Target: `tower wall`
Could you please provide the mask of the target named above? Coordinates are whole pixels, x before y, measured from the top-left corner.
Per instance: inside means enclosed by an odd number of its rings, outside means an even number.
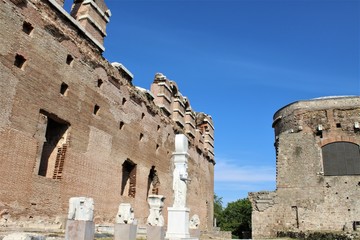
[[[276,184],[277,188],[275,192],[250,193],[253,209],[252,217],[253,237],[258,239],[266,237],[276,237],[277,233],[282,232],[326,231],[335,232],[352,231],[355,223],[359,221],[359,211],[358,207],[360,196],[359,188],[360,176],[360,156],[359,152],[360,138],[360,133],[358,125],[360,121],[360,97],[337,97],[323,98],[293,103],[279,110],[274,116],[275,144],[277,157],[276,164],[277,169]],[[344,165],[349,167],[342,171]]]

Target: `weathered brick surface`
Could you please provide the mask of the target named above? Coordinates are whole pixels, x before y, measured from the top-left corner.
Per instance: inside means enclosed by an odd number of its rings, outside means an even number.
[[[322,146],[335,142],[350,142],[360,146],[360,130],[355,128],[355,123],[360,121],[360,97],[335,97],[296,102],[281,109],[274,115],[274,122],[273,126],[275,130],[277,159],[277,188],[275,192],[269,193],[253,193],[249,195],[254,208],[252,215],[253,238],[258,239],[272,237],[276,237],[277,232],[324,231],[353,231],[353,221],[359,221],[360,187],[360,175],[332,176],[324,175],[322,152]],[[319,125],[323,127],[319,132]]]
[[[46,1],[30,1],[20,7],[9,1],[0,1],[0,186],[0,208],[8,208],[12,219],[42,219],[53,221],[58,216],[66,216],[69,197],[84,196],[95,198],[95,222],[113,222],[119,203],[130,202],[135,210],[135,217],[144,225],[149,212],[146,200],[148,185],[148,177],[151,167],[155,166],[160,181],[159,194],[166,196],[164,216],[168,216],[165,208],[172,205],[172,169],[171,156],[174,149],[175,133],[185,132],[185,128],[181,128],[169,117],[162,114],[159,108],[140,91],[136,90],[118,69],[114,68],[101,55],[101,50]],[[188,196],[188,204],[191,210],[190,214],[200,215],[202,230],[210,229],[212,225],[212,216],[214,157],[206,151],[202,142],[189,137],[190,142],[189,175],[192,180],[189,185]],[[40,159],[39,154],[46,136],[41,136],[39,125],[40,111],[52,119],[60,119],[68,125],[67,146],[60,180],[56,180],[38,175],[37,169]],[[128,158],[136,164],[136,197],[121,196],[122,165]],[[21,70],[14,65],[16,53],[27,59]],[[30,35],[22,31],[23,21],[29,22],[34,28]],[[68,86],[66,94],[62,95],[60,90],[62,82]],[[74,60],[70,65],[65,62],[70,54]],[[93,113],[95,104],[100,107],[97,115]],[[99,78],[103,81],[101,88],[97,85]],[[124,123],[120,130],[120,122]]]

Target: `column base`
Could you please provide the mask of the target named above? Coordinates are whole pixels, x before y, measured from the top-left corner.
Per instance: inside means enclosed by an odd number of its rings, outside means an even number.
[[[137,225],[133,224],[126,224],[116,223],[114,226],[114,240],[136,240],[137,230]]]
[[[66,240],[75,240],[73,239],[80,240],[94,240],[95,226],[94,222],[90,221],[72,220],[67,220],[66,226],[65,239]]]
[[[194,238],[190,237],[189,230],[189,208],[168,207],[168,221],[167,230],[165,238],[169,240],[198,240],[198,238]]]

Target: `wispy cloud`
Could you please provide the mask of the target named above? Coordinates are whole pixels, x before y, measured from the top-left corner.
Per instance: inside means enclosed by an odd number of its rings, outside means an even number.
[[[239,59],[216,59],[226,66],[229,66],[229,68],[238,70],[238,76],[242,79],[248,79],[248,82],[240,81],[242,85],[245,83],[254,85],[265,86],[279,87],[290,90],[299,90],[307,92],[322,92],[326,95],[329,92],[339,92],[339,91],[347,93],[356,93],[356,91],[360,90],[360,81],[352,76],[339,75],[329,74],[328,72],[318,71],[315,69],[307,69],[307,70],[293,66],[287,66],[287,59],[278,59],[276,63],[272,63],[264,61],[238,58]]]
[[[215,169],[215,182],[230,182],[245,183],[254,182],[252,183],[259,182],[275,182],[275,167],[271,166],[247,165],[242,165],[234,161],[223,159],[218,158],[217,163]]]
[[[263,190],[267,190],[271,191],[275,189],[275,183],[276,173],[275,166],[258,165],[254,164],[252,166],[249,162],[242,164],[241,162],[230,159],[225,158],[217,157],[217,163],[215,167],[215,193],[223,199],[224,207],[228,203],[243,198],[247,197],[248,192],[254,192]],[[248,155],[244,153],[240,155]]]

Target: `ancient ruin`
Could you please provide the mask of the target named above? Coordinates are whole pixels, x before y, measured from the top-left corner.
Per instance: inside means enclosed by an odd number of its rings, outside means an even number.
[[[83,240],[94,239],[95,227],[93,220],[94,206],[94,202],[92,198],[80,197],[73,197],[69,199],[69,206],[68,217],[66,223],[65,240],[74,240],[72,239]]]
[[[149,209],[149,215],[147,219],[147,224],[151,226],[164,226],[164,218],[162,214],[164,203],[165,197],[160,195],[151,195],[148,197]]]
[[[115,221],[116,223],[127,224],[133,224],[135,220],[135,217],[134,210],[129,203],[121,203],[119,206],[118,211],[116,215]]]
[[[71,220],[92,221],[93,221],[94,203],[93,199],[92,198],[80,197],[73,197],[69,199],[69,206],[68,217],[67,219]]]
[[[198,215],[196,214],[194,214],[190,219],[189,228],[192,229],[198,229],[200,225],[200,220]]]
[[[149,207],[149,215],[147,219],[147,239],[159,240],[163,240],[165,238],[165,234],[166,234],[164,225],[165,225],[163,214],[162,215],[165,197],[161,195],[149,195],[148,199]]]
[[[188,167],[188,140],[186,136],[182,134],[178,134],[175,138],[175,150],[172,157],[174,165],[173,178],[173,186],[174,196],[173,203],[172,207],[168,207],[168,222],[167,226],[166,239],[173,240],[190,239],[189,226],[189,213],[190,209],[186,206],[187,190],[187,186],[190,179],[187,171]]]
[[[252,221],[252,235],[254,239],[261,239],[287,235],[286,232],[350,232],[358,230],[360,225],[360,165],[360,152],[359,148],[360,142],[360,96],[345,96],[343,97],[328,97],[296,102],[286,106],[275,113],[273,125],[275,132],[276,162],[277,171],[276,182],[276,192],[266,192],[250,193],[249,196],[253,206]]]
[[[156,74],[149,91],[132,85],[133,74],[122,64],[109,62],[101,56],[104,50],[103,41],[106,34],[106,24],[110,21],[111,13],[103,0],[87,0],[75,1],[70,14],[63,9],[64,0],[5,0],[0,2],[0,159],[0,211],[7,211],[4,227],[18,227],[20,222],[26,227],[31,228],[33,222],[37,223],[36,227],[55,225],[60,228],[67,217],[68,199],[75,196],[85,196],[93,199],[96,204],[94,219],[95,224],[113,224],[119,203],[129,203],[135,210],[139,225],[145,226],[149,212],[147,198],[154,194],[173,199],[173,168],[171,158],[176,134],[185,134],[189,142],[188,171],[192,178],[188,186],[186,203],[191,210],[190,214],[199,214],[202,230],[211,229],[213,220],[214,146],[214,128],[211,116],[195,112],[191,107],[189,99],[182,95],[177,84],[162,74]],[[167,209],[173,202],[169,200],[164,202],[163,215],[167,223]]]
[[[137,221],[135,218],[134,210],[129,203],[121,203],[119,206],[118,212],[116,215],[114,229],[114,239],[117,240],[134,240],[136,239],[137,229]]]

